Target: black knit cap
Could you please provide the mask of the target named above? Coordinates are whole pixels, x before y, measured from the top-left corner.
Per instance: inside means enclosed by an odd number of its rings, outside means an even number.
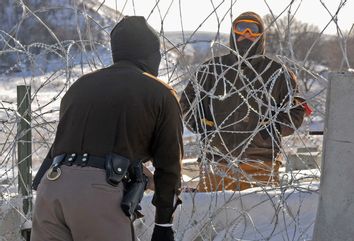
[[[160,50],[160,41],[158,35],[142,16],[126,16],[118,23],[116,25],[111,32],[111,45],[113,61],[115,63],[121,60],[128,60],[135,63],[145,71],[149,72],[152,74],[157,75],[159,65],[161,58],[159,48]]]

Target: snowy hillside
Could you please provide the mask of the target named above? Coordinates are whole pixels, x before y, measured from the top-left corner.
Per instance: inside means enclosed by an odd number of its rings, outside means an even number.
[[[106,44],[109,37],[109,33],[115,22],[121,18],[121,14],[93,0],[78,1],[66,0],[51,0],[45,1],[33,0],[25,1],[26,4],[21,6],[17,1],[9,0],[4,0],[0,2],[0,55],[3,61],[0,64],[0,72],[7,71],[21,71],[24,65],[28,66],[38,61],[31,59],[39,54],[45,55],[45,59],[52,58],[65,57],[71,49],[80,49],[84,52],[87,51],[94,52],[98,46]]]
[[[121,14],[94,0],[77,1],[69,0],[32,0],[24,1],[25,5],[21,6],[18,2],[11,0],[2,0],[0,3],[0,12],[1,30],[8,33],[24,44],[28,44],[38,42],[49,44],[50,43],[55,43],[56,36],[60,41],[78,39],[80,32],[86,37],[85,31],[91,31],[92,37],[99,39],[101,33],[97,32],[98,28],[109,29],[113,22],[121,18]]]

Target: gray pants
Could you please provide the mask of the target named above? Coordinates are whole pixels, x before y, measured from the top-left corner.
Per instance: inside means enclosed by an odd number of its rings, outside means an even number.
[[[66,166],[61,166],[62,173],[58,180],[51,181],[44,176],[38,188],[33,216],[31,241],[128,241],[132,240],[131,233],[130,221],[120,208],[120,205],[123,193],[123,185],[121,184],[117,187],[110,186],[105,180],[105,171],[100,169],[90,167]]]

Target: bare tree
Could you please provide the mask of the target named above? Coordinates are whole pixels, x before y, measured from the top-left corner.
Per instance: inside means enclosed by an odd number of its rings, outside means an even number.
[[[292,16],[285,16],[282,18],[276,19],[271,15],[266,15],[264,18],[267,28],[266,32],[267,46],[267,53],[271,55],[280,55],[288,57],[293,60],[296,60],[298,66],[291,66],[295,70],[298,77],[304,84],[305,91],[308,91],[311,87],[311,78],[308,74],[308,72],[314,72],[317,64],[324,64],[321,58],[321,51],[323,43],[320,38],[320,32],[318,27],[297,20]]]

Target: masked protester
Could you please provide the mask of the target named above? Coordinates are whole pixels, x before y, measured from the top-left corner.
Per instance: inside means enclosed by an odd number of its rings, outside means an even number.
[[[183,151],[182,138],[182,114],[174,90],[156,78],[160,61],[160,45],[159,38],[143,17],[124,17],[114,28],[111,33],[111,44],[114,65],[82,76],[70,87],[61,101],[59,122],[54,142],[34,181],[33,186],[37,193],[33,216],[32,241],[54,240],[97,241],[123,241],[136,240],[131,223],[133,217],[129,215],[129,210],[123,208],[123,202],[133,186],[138,186],[142,197],[146,181],[142,173],[141,162],[151,159],[156,170],[154,174],[155,191],[152,203],[156,207],[155,226],[152,241],[164,240],[174,241],[172,225],[176,196],[180,190],[181,160]]]
[[[242,190],[257,185],[279,184],[278,173],[280,162],[281,137],[291,135],[303,122],[304,114],[303,99],[299,97],[297,87],[295,75],[284,66],[264,55],[265,41],[264,24],[260,16],[252,12],[244,12],[233,21],[230,37],[230,53],[220,57],[215,57],[209,60],[198,69],[196,77],[189,82],[181,97],[180,102],[187,127],[195,133],[199,133],[204,146],[202,157],[198,159],[206,160],[201,163],[201,180],[198,187],[198,191],[231,190]]]

